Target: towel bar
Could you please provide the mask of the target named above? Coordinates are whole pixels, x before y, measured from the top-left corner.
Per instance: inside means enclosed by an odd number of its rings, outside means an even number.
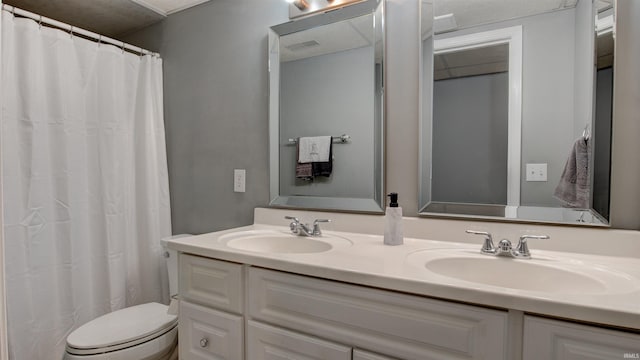
[[[349,142],[351,138],[349,135],[344,134],[340,136],[332,136],[332,141],[335,143],[347,143]],[[295,144],[297,143],[299,138],[289,138],[288,140],[290,144]]]

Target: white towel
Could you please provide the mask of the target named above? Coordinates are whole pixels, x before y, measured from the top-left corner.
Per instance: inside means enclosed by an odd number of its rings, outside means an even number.
[[[330,136],[320,136],[316,137],[300,137],[298,145],[298,162],[301,163],[324,162],[330,161],[329,160],[332,137]]]

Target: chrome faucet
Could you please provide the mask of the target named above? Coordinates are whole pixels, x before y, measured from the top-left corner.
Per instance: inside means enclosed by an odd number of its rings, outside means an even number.
[[[320,223],[332,221],[328,219],[316,219],[313,223],[313,228],[308,224],[301,223],[296,217],[290,216],[285,216],[285,219],[291,220],[293,221],[289,224],[291,232],[299,236],[305,236],[318,237],[322,235],[322,232],[320,227]]]
[[[531,257],[527,242],[528,239],[549,239],[549,236],[545,235],[522,235],[519,239],[518,243],[514,249],[510,240],[506,239],[503,239],[499,242],[497,248],[493,243],[491,233],[480,231],[466,230],[466,233],[485,236],[483,245],[481,249],[481,253],[486,255],[503,256],[509,256],[515,258],[526,259],[530,259]]]

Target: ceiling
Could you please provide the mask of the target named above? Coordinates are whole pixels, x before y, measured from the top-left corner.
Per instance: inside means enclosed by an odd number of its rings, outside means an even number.
[[[168,15],[202,3],[209,0],[3,0],[3,3],[13,6],[109,37],[117,38],[136,31],[162,20]]]
[[[436,33],[452,31],[489,23],[527,16],[531,16],[554,11],[574,8],[578,2],[587,0],[445,0],[422,0],[427,9],[431,9],[430,3],[434,4],[432,11],[436,17],[441,16],[441,23],[435,22]],[[434,81],[462,77],[496,73],[508,71],[508,45],[483,48],[434,55]],[[613,40],[610,36],[599,36],[597,41],[598,61],[599,67],[610,66],[613,58]],[[606,15],[611,12],[612,0],[594,0],[595,11],[600,15]],[[430,33],[430,28],[423,34],[423,38]],[[429,11],[422,15],[432,15]]]
[[[483,24],[493,23],[502,21],[575,7],[579,0],[422,0],[423,17],[436,17],[435,23],[436,33],[463,29]],[[594,6],[598,11],[612,7],[613,0],[594,0]],[[423,26],[423,38],[430,30],[429,26]]]
[[[280,61],[285,62],[347,50],[372,45],[374,36],[372,27],[373,19],[372,15],[366,15],[333,23],[286,35],[280,37]]]
[[[499,73],[508,71],[509,59],[509,44],[500,44],[498,45],[488,46],[460,51],[443,53],[434,55],[434,81],[463,77]]]
[[[437,17],[449,14],[453,14],[457,25],[457,29],[472,27],[481,24],[491,23],[516,18],[575,7],[578,0],[470,0],[433,0],[434,8],[434,15]]]

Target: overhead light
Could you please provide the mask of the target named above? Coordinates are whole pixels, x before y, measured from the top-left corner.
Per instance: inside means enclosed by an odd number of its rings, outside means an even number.
[[[300,10],[302,11],[308,8],[309,6],[309,5],[306,0],[288,0],[286,1],[294,5]]]

